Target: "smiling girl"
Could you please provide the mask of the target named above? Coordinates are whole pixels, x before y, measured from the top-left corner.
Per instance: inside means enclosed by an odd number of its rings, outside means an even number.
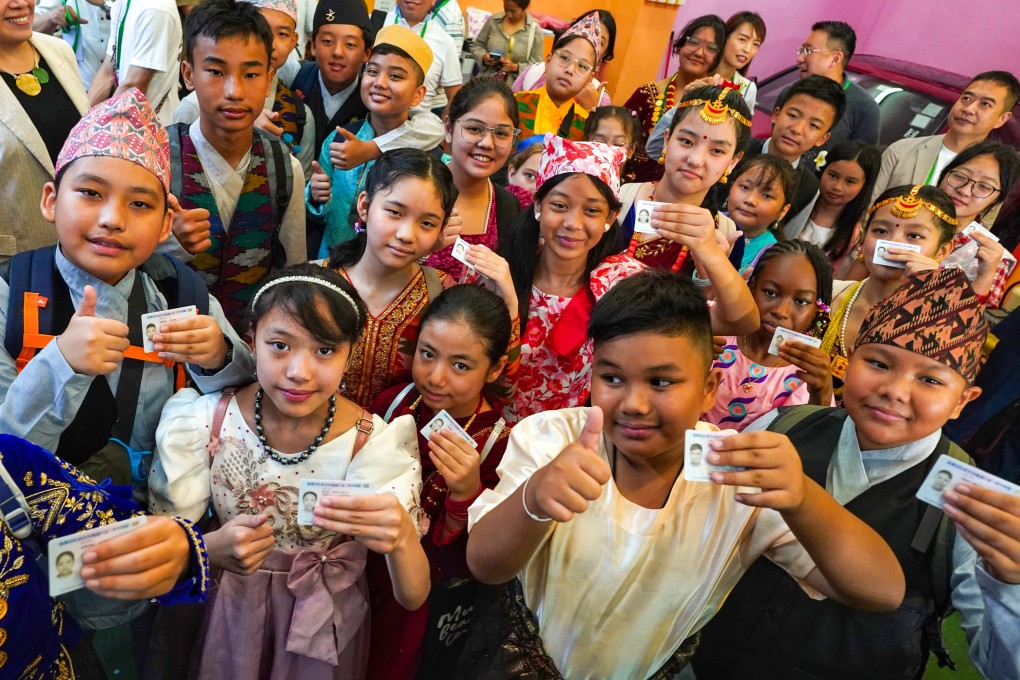
[[[766,39],[766,26],[760,14],[748,11],[741,11],[731,16],[726,23],[726,43],[715,73],[738,86],[740,93],[744,98],[750,111],[754,111],[757,90],[756,83],[746,76],[752,62]]]

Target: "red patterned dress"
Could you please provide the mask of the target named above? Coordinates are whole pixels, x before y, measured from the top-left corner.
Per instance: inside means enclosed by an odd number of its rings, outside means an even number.
[[[658,159],[651,159],[644,153],[648,137],[662,113],[673,107],[682,93],[677,86],[677,78],[675,74],[668,83],[664,91],[660,91],[655,81],[647,83],[637,88],[624,105],[625,108],[635,113],[641,122],[641,136],[638,142],[636,152],[625,168],[625,174],[632,174],[635,178],[627,181],[640,182],[656,182],[663,176],[663,168],[658,163]]]

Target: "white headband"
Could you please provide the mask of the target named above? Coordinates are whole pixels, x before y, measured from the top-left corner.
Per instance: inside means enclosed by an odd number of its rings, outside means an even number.
[[[270,281],[264,285],[255,295],[251,304],[251,309],[253,312],[258,301],[262,294],[272,287],[279,284],[293,282],[303,282],[316,284],[330,289],[334,291],[349,303],[360,320],[361,314],[361,310],[350,295],[337,285],[316,277],[296,275],[277,278]]]

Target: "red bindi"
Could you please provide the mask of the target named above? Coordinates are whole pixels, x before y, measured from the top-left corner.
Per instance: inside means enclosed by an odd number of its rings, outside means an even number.
[[[707,136],[703,136],[703,140],[707,140],[708,138]]]

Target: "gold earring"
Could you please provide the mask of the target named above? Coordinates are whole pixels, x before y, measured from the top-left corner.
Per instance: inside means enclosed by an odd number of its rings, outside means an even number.
[[[727,170],[721,178],[720,177],[719,183],[724,184],[728,183],[729,170]]]
[[[658,164],[663,165],[665,164],[665,158],[666,154],[665,147],[658,158]]]

